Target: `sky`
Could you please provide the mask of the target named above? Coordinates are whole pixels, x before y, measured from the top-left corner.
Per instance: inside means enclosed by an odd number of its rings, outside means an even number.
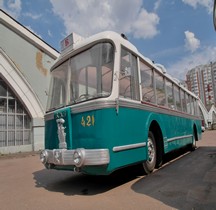
[[[0,0],[0,8],[34,33],[58,51],[60,51],[60,41],[72,32],[74,32],[84,37],[88,37],[94,34],[102,31],[111,30],[120,33],[124,33],[132,43],[136,46],[140,53],[154,61],[163,65],[167,69],[167,73],[180,80],[184,80],[187,71],[199,65],[216,61],[216,32],[213,25],[213,0],[27,0]]]

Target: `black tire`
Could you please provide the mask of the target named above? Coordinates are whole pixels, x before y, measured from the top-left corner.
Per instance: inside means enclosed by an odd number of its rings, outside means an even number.
[[[146,174],[149,174],[155,169],[157,157],[157,151],[155,139],[153,133],[150,131],[149,130],[148,137],[147,145],[148,153],[148,159],[143,163],[143,167]]]
[[[196,147],[196,140],[195,135],[195,131],[194,131],[193,135],[192,139],[193,137],[192,142],[189,146],[190,151],[195,151]]]

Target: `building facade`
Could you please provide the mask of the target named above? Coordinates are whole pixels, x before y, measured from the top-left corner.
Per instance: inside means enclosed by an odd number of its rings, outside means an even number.
[[[54,61],[60,54],[54,49],[33,33],[19,23],[3,11],[0,9],[0,154],[12,153],[16,152],[37,151],[44,148],[44,114],[46,109],[47,97],[50,79],[49,70]]]
[[[198,96],[199,96],[202,101],[207,109],[209,110],[210,109],[212,105],[216,105],[216,62],[212,63],[211,61],[211,63],[204,65],[200,65],[194,68],[187,72],[186,76],[186,80],[187,88]]]

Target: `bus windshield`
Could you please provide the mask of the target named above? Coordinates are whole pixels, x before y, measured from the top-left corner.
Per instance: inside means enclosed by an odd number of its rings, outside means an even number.
[[[49,96],[48,101],[48,111],[69,105],[85,101],[108,96],[111,94],[112,86],[112,80],[114,61],[114,48],[112,44],[107,42],[96,44],[90,48],[74,56],[67,60],[56,68],[51,72],[51,83]]]

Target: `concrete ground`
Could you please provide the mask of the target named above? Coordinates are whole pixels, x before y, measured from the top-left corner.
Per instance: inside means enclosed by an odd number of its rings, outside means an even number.
[[[142,174],[139,168],[135,167],[130,167],[118,171],[110,176],[89,176],[67,171],[46,170],[40,162],[38,154],[32,153],[24,153],[12,155],[4,155],[0,156],[0,209],[5,210],[26,210],[43,210],[68,209],[73,210],[92,209],[107,210],[111,209],[115,210],[138,209],[197,209],[216,209],[216,131],[204,131],[202,141],[197,142],[198,148],[193,152],[179,151],[178,156],[172,155],[166,157],[166,162],[160,170],[156,170],[150,175],[146,176]]]

